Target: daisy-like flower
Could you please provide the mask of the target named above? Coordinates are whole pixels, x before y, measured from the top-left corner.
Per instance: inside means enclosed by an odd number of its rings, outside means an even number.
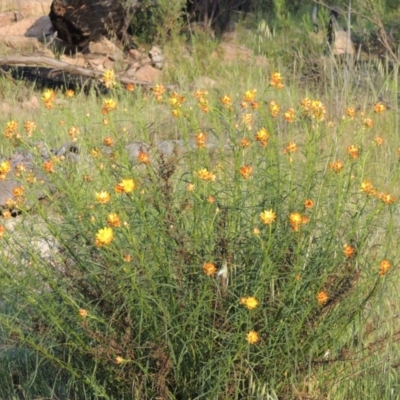
[[[252,129],[253,125],[253,115],[250,113],[245,113],[244,115],[243,113],[241,120],[242,118],[242,124],[250,131]]]
[[[265,127],[262,128],[256,132],[255,139],[257,141],[264,147],[267,145],[268,137],[269,139],[269,134]]]
[[[148,153],[144,151],[140,151],[137,158],[138,158],[138,162],[141,164],[144,164],[149,165],[151,162],[150,157]]]
[[[95,241],[95,245],[98,247],[102,247],[108,245],[113,241],[114,237],[113,231],[111,227],[106,227],[104,228],[99,230],[96,235]]]
[[[100,191],[95,194],[95,198],[98,203],[103,204],[109,203],[111,199],[109,192],[105,191]]]
[[[119,216],[115,213],[109,213],[107,217],[107,222],[110,227],[119,227],[121,226],[121,222]]]
[[[375,190],[373,186],[371,181],[367,180],[363,180],[361,184],[361,188],[360,191],[367,194],[372,194],[376,191]]]
[[[312,199],[306,199],[304,202],[304,206],[306,209],[310,209],[314,207],[314,200]]]
[[[201,169],[196,173],[201,180],[214,182],[216,179],[216,174],[213,173],[209,171],[205,168]]]
[[[73,126],[68,129],[68,133],[72,141],[76,141],[79,135],[80,131],[78,127]]]
[[[316,297],[317,297],[318,304],[321,306],[325,304],[329,299],[329,298],[328,294],[324,291],[320,291],[317,295]]]
[[[257,89],[251,89],[246,91],[243,97],[243,101],[249,103],[254,102],[256,99],[257,93]]]
[[[226,95],[224,95],[221,99],[221,103],[226,107],[229,109],[231,109],[232,105],[232,98],[230,96]]]
[[[276,213],[271,209],[269,210],[265,210],[260,213],[260,219],[263,224],[267,225],[271,225],[276,219]]]
[[[283,82],[283,78],[282,78],[280,73],[279,72],[275,72],[271,75],[270,80],[270,85],[277,88],[277,89],[281,89],[284,87]]]
[[[53,173],[55,172],[54,168],[54,164],[50,159],[49,161],[45,161],[43,164],[43,168],[45,171],[45,172],[49,173]]]
[[[106,69],[103,74],[101,80],[101,81],[107,89],[108,88],[113,88],[115,85],[116,87],[116,82],[115,73],[113,69]]]
[[[311,103],[311,117],[316,120],[320,121],[324,121],[325,119],[326,110],[325,106],[321,101],[317,100],[313,100]]]
[[[52,89],[48,89],[44,91],[42,95],[42,101],[43,101],[46,108],[49,109],[53,108],[53,103],[55,99],[55,93]]]
[[[11,171],[11,165],[10,161],[7,160],[0,163],[0,174],[4,174],[4,175]]]
[[[244,179],[248,179],[250,176],[252,172],[253,168],[250,166],[245,165],[240,168],[240,173]]]
[[[68,89],[65,93],[65,97],[70,99],[71,97],[72,99],[75,95],[75,94],[74,90],[70,89]]]
[[[379,196],[379,198],[384,204],[389,205],[395,203],[397,200],[397,198],[392,195],[388,193],[380,193]]]
[[[184,97],[180,95],[177,92],[173,92],[169,99],[169,102],[171,106],[172,107],[176,109],[176,108],[180,108],[185,101],[185,97]]]
[[[191,183],[188,183],[186,186],[186,190],[190,192],[193,192],[195,189],[195,184]]]
[[[14,197],[18,197],[23,196],[24,192],[24,187],[22,186],[17,186],[19,187],[15,187],[12,191],[12,193]]]
[[[126,363],[128,361],[126,360],[122,357],[121,356],[117,356],[115,359],[115,363],[119,365],[122,364]]]
[[[289,216],[289,221],[294,231],[299,231],[299,229],[302,223],[303,223],[303,219],[302,215],[298,212],[292,212]]]
[[[383,113],[386,109],[385,105],[383,103],[379,102],[376,104],[375,104],[374,108],[374,112],[377,113]]]
[[[354,118],[356,114],[356,112],[355,108],[350,106],[350,107],[347,108],[345,112],[347,116],[351,119],[355,119]]]
[[[343,170],[344,166],[343,162],[339,160],[337,160],[329,164],[329,168],[330,170],[338,173]]]
[[[283,118],[286,122],[291,123],[294,121],[295,116],[295,112],[293,108],[289,108],[283,115]]]
[[[88,316],[88,311],[86,309],[82,309],[82,308],[78,310],[78,313],[80,317],[84,319],[85,318]]]
[[[259,336],[257,332],[253,330],[252,330],[248,332],[246,336],[246,341],[250,344],[254,344],[258,342],[259,340]]]
[[[359,156],[359,151],[360,151],[358,146],[354,145],[349,145],[347,148],[347,153],[348,153],[350,158],[353,159],[357,159]]]
[[[391,264],[389,260],[387,259],[385,259],[381,261],[379,267],[379,274],[380,276],[384,276],[390,269],[391,268]]]
[[[251,144],[251,142],[249,138],[242,138],[239,142],[239,147],[244,148],[246,148],[250,146]],[[399,157],[400,155],[400,147],[399,149]]]
[[[165,91],[165,87],[162,85],[155,85],[153,89],[153,92],[156,99],[156,101],[161,102],[163,99],[163,95]]]
[[[198,148],[205,148],[206,146],[206,142],[207,136],[204,132],[200,132],[196,134],[196,143]]]
[[[250,310],[254,309],[258,306],[258,302],[256,298],[252,296],[248,296],[250,297],[243,297],[240,299],[240,303]]]
[[[384,139],[382,137],[378,136],[377,136],[373,139],[373,143],[377,145],[378,146],[380,146],[384,143]]]
[[[279,113],[281,108],[279,104],[275,101],[274,100],[270,102],[269,106],[269,110],[272,117],[275,118]]]
[[[212,276],[216,274],[217,270],[217,269],[214,263],[204,263],[203,265],[203,269],[204,273],[208,276]]]
[[[18,123],[14,120],[10,120],[12,121],[7,122],[6,127],[4,134],[4,137],[8,139],[10,139],[14,136],[16,135],[18,128]]]
[[[373,120],[370,118],[365,118],[363,122],[363,126],[366,128],[372,128],[374,124]]]
[[[296,152],[298,149],[298,147],[296,143],[294,142],[289,142],[285,148],[283,149],[283,153],[286,154],[290,154]]]
[[[132,193],[135,188],[135,183],[133,179],[121,179],[123,180],[114,187],[116,188],[114,188],[117,193]]]
[[[126,83],[125,89],[130,92],[133,92],[135,89],[135,87],[133,83],[128,83],[127,85]]]
[[[107,113],[116,109],[118,104],[115,100],[111,99],[104,99],[103,103],[102,114],[107,114]]]
[[[37,128],[37,127],[34,121],[29,121],[29,120],[24,123],[24,128],[26,133],[28,137],[31,137],[33,133]]]
[[[355,254],[355,248],[353,246],[346,244],[343,247],[343,252],[346,258],[350,258],[354,256]]]
[[[111,137],[105,137],[103,140],[103,144],[108,147],[110,147],[114,146],[114,139]]]
[[[210,194],[207,198],[207,202],[211,204],[213,204],[215,201],[215,197],[211,195]]]

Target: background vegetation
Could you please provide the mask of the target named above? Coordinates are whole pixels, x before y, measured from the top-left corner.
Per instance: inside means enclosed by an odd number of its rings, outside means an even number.
[[[34,87],[1,79],[1,97],[10,110],[0,116],[2,155],[28,150],[34,157],[35,172],[20,171],[20,188],[11,199],[19,214],[14,220],[6,208],[1,222],[0,305],[1,348],[0,357],[0,384],[2,398],[107,399],[255,399],[398,398],[398,265],[399,93],[396,30],[392,30],[393,41],[381,53],[362,51],[353,64],[334,59],[327,48],[324,27],[327,21],[321,7],[321,32],[313,32],[310,4],[299,6],[297,11],[275,1],[273,15],[266,14],[259,3],[246,15],[234,13],[237,35],[233,43],[252,49],[251,57],[229,63],[217,58],[219,39],[206,30],[184,30],[187,19],[160,4],[158,17],[170,28],[150,34],[163,45],[168,61],[162,82],[177,84],[176,91],[165,91],[162,84],[149,91],[136,86],[133,92],[116,84],[104,98],[93,93],[37,92]],[[352,4],[360,36],[376,16],[388,30],[396,10],[390,3]],[[81,149],[77,160],[41,157],[43,147],[56,148],[71,140]],[[21,102],[36,95],[41,101],[38,111],[20,109]],[[39,201],[34,195],[46,182],[47,200]],[[200,76],[215,80],[214,89],[198,82]],[[175,149],[163,155],[159,150],[162,141]],[[372,6],[375,14],[369,13],[363,7]],[[133,141],[138,151],[129,153]]]

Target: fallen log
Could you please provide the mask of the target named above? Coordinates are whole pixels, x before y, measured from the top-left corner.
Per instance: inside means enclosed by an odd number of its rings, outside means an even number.
[[[16,69],[20,68],[20,72],[24,72],[24,68],[32,68],[17,76],[13,76],[14,80],[24,78],[31,80],[37,80],[44,87],[51,87],[51,81],[55,81],[54,85],[58,87],[72,85],[81,86],[86,83],[91,79],[98,85],[101,85],[101,78],[104,72],[96,70],[79,67],[57,60],[51,58],[40,56],[8,56],[4,57],[0,57],[0,66],[9,71],[11,66],[15,66]],[[131,84],[138,86],[153,88],[155,84],[146,81],[131,79],[120,75],[116,75],[116,81],[124,85]],[[172,85],[166,85],[166,89],[174,90],[177,88]],[[49,85],[46,85],[45,79],[49,79]],[[33,77],[33,79],[28,78],[30,73]],[[39,66],[36,70],[31,66]],[[52,68],[45,68],[43,65],[47,66]]]

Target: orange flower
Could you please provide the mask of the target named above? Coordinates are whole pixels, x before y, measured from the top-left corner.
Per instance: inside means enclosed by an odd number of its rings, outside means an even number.
[[[299,231],[299,229],[301,225],[303,222],[303,218],[301,214],[297,212],[294,212],[289,215],[289,221],[294,231]]]
[[[107,217],[107,222],[110,227],[119,227],[121,226],[121,222],[119,216],[115,213],[109,213]]]
[[[271,75],[270,80],[270,85],[277,88],[278,89],[282,89],[284,86],[282,82],[283,82],[283,78],[282,78],[280,73],[276,72],[275,72]]]
[[[321,306],[325,304],[329,299],[329,297],[325,291],[320,291],[317,295],[317,300],[319,305]]]
[[[375,190],[371,182],[372,181],[367,180],[363,180],[361,184],[361,187],[360,191],[367,194],[372,194],[376,191]]]
[[[207,137],[205,133],[203,132],[198,132],[200,133],[196,134],[196,139],[197,147],[200,148],[205,148],[206,146],[206,141]]]
[[[382,137],[378,136],[376,136],[373,140],[374,143],[379,146],[383,144],[384,143],[384,139]]]
[[[115,110],[117,108],[117,104],[118,104],[115,100],[111,99],[104,99],[103,103],[102,114],[106,114],[111,111]]]
[[[380,102],[376,103],[378,104],[375,104],[374,108],[374,112],[377,113],[383,113],[386,109],[385,105]]]
[[[370,118],[365,118],[363,122],[363,126],[366,128],[372,128],[374,124],[373,120]]]
[[[79,128],[73,126],[68,129],[68,133],[72,141],[76,141],[78,136],[79,136]]]
[[[88,315],[88,311],[85,309],[79,309],[78,312],[79,316],[83,318],[86,318]]]
[[[350,158],[354,159],[358,158],[359,154],[359,148],[355,145],[349,145],[347,148],[347,153],[348,153]]]
[[[239,147],[244,148],[250,147],[251,143],[250,139],[246,138],[242,138],[239,142]],[[399,155],[400,157],[400,152]]]
[[[103,140],[103,144],[108,147],[110,147],[114,146],[114,139],[111,137],[105,137]]]
[[[379,274],[380,276],[384,276],[389,270],[391,268],[391,264],[389,260],[387,259],[385,259],[381,261],[379,267]]]
[[[298,147],[296,143],[294,142],[289,142],[287,146],[283,149],[283,153],[286,154],[288,154],[296,152],[298,149]]]
[[[248,179],[250,176],[252,172],[253,168],[250,166],[245,165],[240,168],[240,173],[244,179]]]
[[[247,90],[244,95],[243,100],[245,102],[251,103],[251,102],[255,101],[257,94],[257,89],[250,89],[252,90]]]
[[[292,123],[294,120],[295,116],[295,112],[293,108],[289,108],[283,115],[284,120],[289,123]]]
[[[210,196],[207,197],[207,201],[208,203],[213,204],[215,201],[215,197],[210,195]]]
[[[314,201],[311,199],[306,199],[304,203],[304,207],[307,209],[310,209],[314,207]]]
[[[348,107],[346,110],[346,115],[352,119],[355,117],[356,113],[356,111],[354,107]]]
[[[148,153],[143,151],[140,151],[138,155],[138,162],[142,164],[146,164],[149,165],[151,161]]]
[[[384,204],[389,205],[395,203],[397,200],[397,198],[392,195],[388,193],[380,193],[379,196],[379,198]]]
[[[355,248],[353,246],[346,244],[345,244],[343,248],[343,252],[346,258],[350,258],[354,256],[355,254]]]
[[[321,121],[323,121],[325,118],[326,111],[325,106],[322,102],[317,100],[313,100],[311,103],[311,117],[314,119]]]
[[[74,90],[70,89],[68,89],[65,93],[65,97],[68,98],[73,98],[75,94]]]
[[[15,187],[12,191],[13,196],[16,197],[23,196],[24,192],[24,187],[22,186],[17,186],[19,187]]]
[[[216,175],[213,173],[204,168],[202,169],[201,169],[197,172],[199,179],[206,181],[209,181],[214,182],[216,179]]]
[[[342,161],[338,160],[335,161],[329,164],[329,166],[330,170],[331,170],[338,173],[344,168],[344,165]]]
[[[0,225],[0,239],[3,238],[4,234],[5,236],[6,229],[3,225]]]
[[[44,171],[48,173],[52,173],[56,172],[54,170],[54,164],[50,159],[49,161],[45,161],[43,164],[43,169],[46,170]]]
[[[228,108],[230,109],[232,106],[232,98],[229,96],[228,95],[224,95],[221,99],[222,104]]]
[[[135,90],[135,87],[133,83],[128,83],[125,87],[127,91],[131,92]]]
[[[217,272],[217,268],[216,268],[215,264],[211,263],[204,263],[203,265],[203,269],[204,273],[208,276],[212,276]]]
[[[37,127],[34,121],[26,121],[24,125],[24,128],[28,137],[31,137],[33,133],[36,129]]]

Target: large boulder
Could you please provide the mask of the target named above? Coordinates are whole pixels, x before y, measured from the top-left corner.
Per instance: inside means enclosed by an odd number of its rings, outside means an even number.
[[[54,29],[57,33],[58,37],[64,41],[67,45],[75,47],[81,50],[85,49],[89,43],[98,41],[102,36],[109,37],[116,37],[126,45],[131,44],[127,34],[130,10],[128,10],[123,0],[53,0],[51,7],[49,16]]]

